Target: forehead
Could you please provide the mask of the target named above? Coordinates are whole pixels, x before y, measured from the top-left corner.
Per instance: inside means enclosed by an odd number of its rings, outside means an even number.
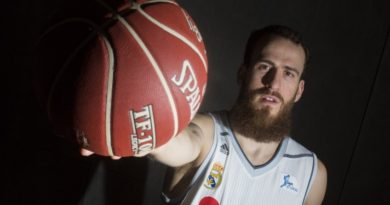
[[[262,60],[266,60],[272,62],[276,64],[281,64],[281,66],[288,66],[293,67],[303,72],[305,61],[305,53],[303,47],[287,39],[283,38],[276,38],[268,42],[264,47],[261,43],[257,43],[257,44],[252,55],[252,62],[255,63]]]

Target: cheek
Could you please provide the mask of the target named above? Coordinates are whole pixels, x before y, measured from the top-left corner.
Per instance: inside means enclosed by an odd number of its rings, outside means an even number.
[[[248,84],[249,88],[258,88],[262,86],[263,86],[262,81],[262,76],[258,74],[253,74],[247,78],[248,80]]]
[[[295,102],[295,99],[297,95],[298,91],[298,86],[296,86],[294,90],[293,88],[290,93],[291,93],[291,96],[289,101]]]
[[[281,93],[284,98],[285,103],[292,101],[294,101],[298,90],[298,84],[297,86],[295,82],[294,84],[290,83],[292,84],[287,84],[283,87],[286,89],[282,89]]]

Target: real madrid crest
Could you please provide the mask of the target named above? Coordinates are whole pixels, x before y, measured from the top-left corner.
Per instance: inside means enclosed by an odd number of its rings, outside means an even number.
[[[224,169],[223,165],[221,163],[217,162],[215,163],[214,163],[211,170],[204,183],[204,186],[209,189],[215,189],[221,184],[222,180],[222,176]]]

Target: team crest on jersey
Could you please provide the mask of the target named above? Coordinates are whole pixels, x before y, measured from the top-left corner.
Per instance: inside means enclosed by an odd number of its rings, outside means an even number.
[[[294,193],[298,193],[299,189],[299,185],[297,179],[293,176],[289,174],[282,174],[280,180],[280,188]]]
[[[222,176],[224,169],[223,165],[221,163],[215,162],[217,163],[214,163],[210,172],[205,181],[204,186],[209,189],[215,189],[221,184],[222,180]]]

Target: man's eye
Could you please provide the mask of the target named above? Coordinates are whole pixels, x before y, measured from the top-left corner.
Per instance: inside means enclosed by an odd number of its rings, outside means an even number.
[[[264,64],[260,64],[258,67],[259,70],[266,71],[270,70],[271,66],[269,65]]]
[[[285,71],[286,76],[291,77],[295,77],[295,74],[293,72],[289,71]]]

